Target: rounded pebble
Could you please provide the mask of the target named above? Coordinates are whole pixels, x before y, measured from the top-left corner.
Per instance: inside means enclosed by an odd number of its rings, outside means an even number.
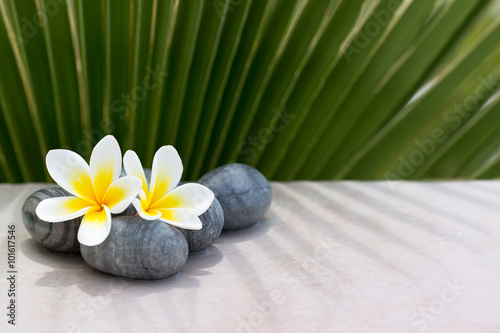
[[[211,171],[199,179],[198,183],[206,186],[213,191],[223,210],[224,216],[224,226],[223,230],[237,230],[249,227],[255,224],[264,217],[271,204],[272,198],[272,189],[267,179],[256,169],[251,166],[235,163],[222,166]]]
[[[174,227],[160,221],[147,221],[138,216],[114,216],[112,222],[112,228],[109,236],[104,242],[96,246],[89,246],[81,245],[81,254],[87,264],[99,271],[117,276],[135,279],[142,279],[153,280],[166,278],[180,271],[186,262],[188,255],[188,245],[184,236]]]
[[[224,214],[221,205],[215,197],[212,204],[205,213],[199,216],[202,223],[202,229],[198,230],[188,230],[179,228],[179,230],[185,237],[187,241],[190,253],[202,251],[210,245],[219,237],[224,225]]]
[[[73,195],[59,186],[42,189],[37,191],[27,198],[22,207],[22,220],[27,230],[32,237],[34,239],[43,246],[54,251],[66,253],[78,253],[80,250],[80,245],[77,239],[78,229],[81,223],[82,217],[77,218],[67,221],[54,223],[42,221],[36,214],[36,209],[39,203],[45,199]]]

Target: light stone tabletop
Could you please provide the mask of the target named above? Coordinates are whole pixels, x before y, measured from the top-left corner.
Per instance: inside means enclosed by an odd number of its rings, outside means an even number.
[[[250,229],[225,233],[206,251],[191,256],[180,274],[163,281],[141,281],[116,278],[96,271],[85,264],[81,257],[58,254],[42,248],[28,234],[21,220],[21,207],[26,197],[46,184],[0,185],[1,254],[2,278],[0,283],[1,309],[0,332],[316,332],[500,332],[500,181],[474,181],[470,182],[308,182],[272,183],[273,202],[265,220]],[[8,288],[7,245],[8,225],[16,224],[16,327],[7,324]]]

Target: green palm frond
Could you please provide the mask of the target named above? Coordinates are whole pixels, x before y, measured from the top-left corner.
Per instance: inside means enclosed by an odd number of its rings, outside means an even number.
[[[185,164],[185,178],[195,179],[216,166],[231,162],[240,162],[255,166],[271,179],[414,179],[437,178],[493,178],[500,175],[500,0],[129,0],[0,0],[0,182],[47,181],[43,158],[49,149],[68,148],[88,158],[94,144],[105,135],[114,134],[124,149],[134,149],[143,161],[150,161],[158,146],[172,144],[177,148]]]

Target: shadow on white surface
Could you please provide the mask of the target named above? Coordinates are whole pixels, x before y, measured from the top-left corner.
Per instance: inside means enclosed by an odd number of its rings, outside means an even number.
[[[167,290],[177,288],[196,288],[200,286],[200,281],[194,277],[211,274],[206,270],[222,262],[223,256],[220,250],[213,245],[202,252],[190,255],[186,264],[181,272],[163,280],[137,280],[117,277],[100,272],[87,265],[80,254],[67,254],[59,253],[46,249],[30,237],[20,244],[20,251],[35,264],[51,267],[54,270],[45,272],[44,276],[35,281],[34,286],[41,287],[58,288],[75,286],[83,292],[92,296],[101,296],[118,291],[126,293],[132,296],[140,297],[155,293],[158,289]]]

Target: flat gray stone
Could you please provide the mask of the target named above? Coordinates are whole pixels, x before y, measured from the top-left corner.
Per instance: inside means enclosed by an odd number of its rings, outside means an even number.
[[[54,223],[46,222],[38,218],[36,214],[36,208],[41,201],[50,198],[69,196],[73,196],[60,186],[56,186],[39,190],[30,195],[23,204],[22,211],[22,220],[27,230],[32,237],[34,239],[43,246],[54,251],[66,253],[78,253],[80,250],[80,245],[77,239],[78,230],[82,217],[67,221]]]
[[[81,245],[81,253],[84,260],[92,267],[99,271],[117,276],[135,279],[144,279],[153,280],[166,278],[180,271],[186,262],[188,255],[188,245],[184,236],[174,227],[160,221],[147,221],[138,216],[114,216],[112,223],[112,228],[109,236],[104,242],[96,246],[89,246]]]
[[[198,230],[188,230],[179,228],[179,230],[185,237],[187,241],[189,250],[190,253],[202,251],[210,245],[219,237],[224,225],[224,214],[221,205],[215,197],[212,205],[208,208],[206,212],[199,217],[202,223],[202,229]]]
[[[235,163],[222,166],[211,171],[199,179],[198,183],[206,186],[213,191],[221,206],[224,214],[224,226],[223,230],[239,230],[253,225],[263,218],[270,206],[272,199],[272,189],[267,179],[256,169],[251,166]]]

